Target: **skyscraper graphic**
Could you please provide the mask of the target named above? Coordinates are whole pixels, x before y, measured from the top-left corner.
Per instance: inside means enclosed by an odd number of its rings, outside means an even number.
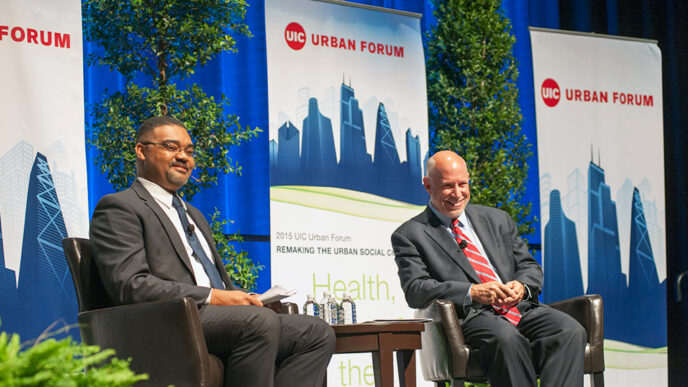
[[[643,208],[643,203],[638,189],[634,187],[631,213],[629,267],[629,281],[627,305],[633,305],[627,309],[627,320],[634,323],[626,325],[632,329],[625,336],[633,336],[636,344],[653,347],[666,345],[666,313],[667,309],[666,300],[666,280],[660,283],[656,267],[649,234]]]
[[[303,121],[302,133],[289,120],[285,121],[277,132],[277,138],[270,141],[271,185],[308,185],[334,187],[362,191],[416,204],[427,204],[428,197],[421,183],[424,165],[421,161],[420,139],[418,135],[414,136],[410,127],[406,133],[406,161],[400,162],[399,151],[394,140],[392,129],[385,105],[378,103],[376,118],[375,149],[375,157],[371,157],[367,150],[364,115],[352,87],[342,82],[341,86],[340,121],[340,157],[337,163],[331,120],[319,110],[318,100],[311,98],[307,117]],[[299,100],[305,95],[308,89],[304,88],[299,90]],[[299,135],[303,136],[299,153]],[[427,152],[423,161],[427,162]]]
[[[276,170],[278,166],[277,160],[278,154],[278,144],[276,140],[273,139],[269,141],[269,154],[270,166],[271,170]]]
[[[621,270],[618,228],[615,202],[611,198],[610,188],[605,182],[603,169],[591,160],[588,171],[588,294],[598,294],[602,295],[605,305],[604,321],[605,325],[605,337],[613,339],[624,339],[624,319],[626,284],[626,277]]]
[[[20,321],[17,302],[18,301],[15,271],[6,268],[5,264],[2,228],[2,220],[0,216],[0,320],[0,330],[11,332],[16,332],[20,327]]]
[[[351,169],[362,168],[370,164],[371,158],[366,149],[366,142],[363,118],[363,113],[359,106],[359,102],[354,96],[354,91],[349,85],[341,84],[341,95],[340,112],[341,116],[340,127],[340,145],[341,149],[340,166],[346,169]]]
[[[68,324],[75,323],[77,310],[76,298],[72,280],[60,242],[68,235],[47,160],[42,154],[37,153],[29,178],[21,263],[19,277],[19,302],[22,316],[24,337],[36,337],[58,319],[65,319]]]
[[[278,130],[278,139],[277,160],[284,173],[291,174],[298,173],[299,168],[300,134],[297,128],[289,121],[286,121]]]
[[[2,219],[6,227],[3,231],[6,259],[13,263],[19,261],[24,221],[24,208],[28,186],[29,175],[35,158],[35,152],[33,146],[25,141],[20,141],[4,154],[0,158],[0,194],[0,202],[3,206],[2,211]]]
[[[301,162],[302,172],[311,174],[326,180],[330,178],[335,171],[337,165],[331,121],[330,118],[324,116],[319,112],[317,99],[311,98],[309,102],[308,116],[303,121],[303,138],[301,158]]]
[[[559,190],[551,190],[549,203],[550,214],[549,221],[545,228],[544,235],[545,240],[544,257],[544,276],[543,301],[547,303],[578,296],[583,294],[583,288],[579,253],[575,223],[566,217],[562,209],[560,194]]]
[[[395,142],[385,108],[384,104],[380,103],[378,106],[377,116],[376,137],[375,143],[374,164],[377,170],[382,170],[399,167],[400,163]]]
[[[416,182],[420,181],[422,177],[422,167],[420,164],[421,157],[420,152],[420,139],[418,135],[414,136],[410,128],[406,132],[406,146],[407,160],[403,163],[408,167],[409,173]]]

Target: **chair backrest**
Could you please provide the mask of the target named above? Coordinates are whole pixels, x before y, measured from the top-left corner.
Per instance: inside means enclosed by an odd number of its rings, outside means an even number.
[[[102,282],[96,265],[93,259],[91,247],[91,243],[88,239],[80,238],[65,238],[62,242],[64,251],[72,276],[75,287],[80,312],[98,309],[114,306],[107,294]]]

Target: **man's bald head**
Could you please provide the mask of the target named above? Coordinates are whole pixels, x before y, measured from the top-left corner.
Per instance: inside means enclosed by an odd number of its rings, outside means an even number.
[[[469,175],[465,161],[457,154],[451,151],[440,151],[433,155],[427,162],[427,175],[423,180],[424,186],[430,195],[432,206],[441,213],[450,218],[457,218],[464,210],[470,198],[469,179]]]

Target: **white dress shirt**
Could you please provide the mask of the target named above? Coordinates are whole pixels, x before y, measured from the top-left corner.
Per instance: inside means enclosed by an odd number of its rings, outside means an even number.
[[[497,278],[498,282],[503,283],[496,270],[492,264],[490,259],[483,247],[468,218],[464,210],[458,218],[459,222],[459,227],[464,234],[470,239],[480,252],[486,259],[490,267]],[[454,236],[452,224],[451,224],[453,220],[441,213],[430,203],[429,206],[433,212],[438,218],[447,231],[451,236],[453,241],[458,245]],[[464,301],[464,305],[469,305],[473,302],[470,296],[470,287]]]
[[[193,254],[193,250],[188,241],[177,210],[172,206],[173,194],[153,182],[141,177],[137,177],[144,187],[151,195],[175,227],[185,248],[186,252],[189,257],[196,283],[199,286],[211,288],[210,280],[203,266],[198,257]],[[196,234],[208,258],[214,263],[214,258],[208,243],[191,217],[187,216],[189,222],[197,230]],[[185,209],[186,211],[186,203],[182,200]],[[210,299],[210,294],[206,302],[207,304]]]

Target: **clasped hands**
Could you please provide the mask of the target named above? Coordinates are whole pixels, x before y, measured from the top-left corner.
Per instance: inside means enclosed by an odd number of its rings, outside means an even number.
[[[476,302],[487,305],[493,305],[505,308],[510,308],[522,300],[525,294],[525,289],[523,284],[518,281],[510,281],[505,284],[495,281],[485,283],[472,285],[470,291],[470,296],[473,301]]]

